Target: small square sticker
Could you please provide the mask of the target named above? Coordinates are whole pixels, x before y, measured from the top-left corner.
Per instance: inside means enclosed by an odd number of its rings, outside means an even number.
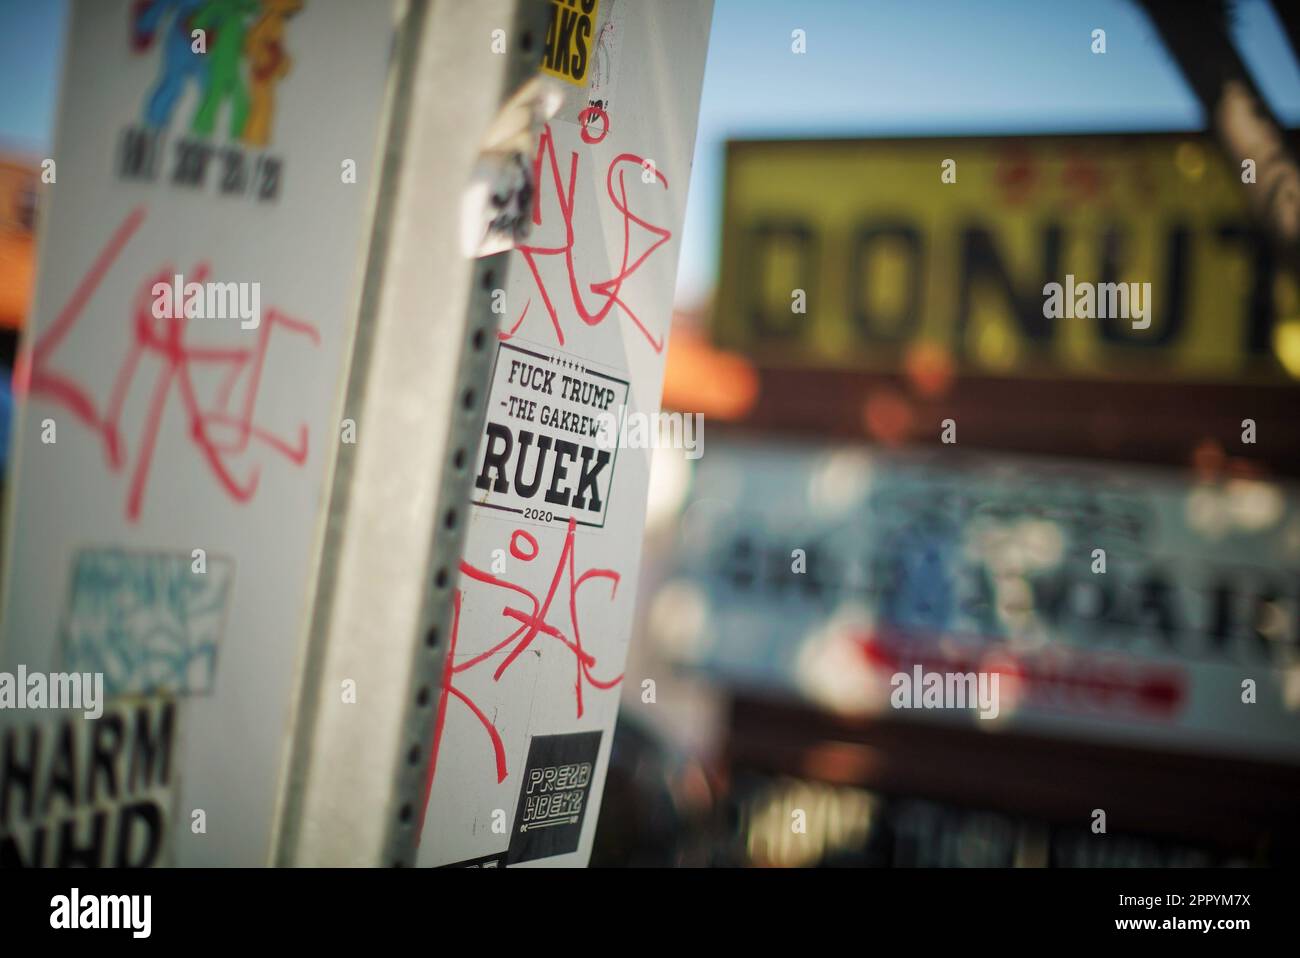
[[[508,865],[577,851],[585,812],[589,801],[602,732],[588,732],[532,737],[520,791],[507,859]]]

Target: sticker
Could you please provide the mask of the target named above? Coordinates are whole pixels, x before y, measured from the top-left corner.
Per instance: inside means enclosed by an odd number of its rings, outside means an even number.
[[[600,0],[551,0],[551,13],[543,52],[542,67],[543,72],[577,85],[585,85],[592,62],[592,52]]]
[[[527,763],[523,776],[507,860],[511,864],[570,853],[577,849],[589,796],[602,733],[590,732],[532,737],[530,744]]]
[[[615,441],[620,412],[627,407],[629,382],[567,358],[563,354],[499,343],[492,379],[493,384],[475,481],[475,505],[520,514],[526,520],[565,526],[571,517],[578,525],[603,527],[609,504],[618,449]]]
[[[140,121],[121,131],[118,152],[118,175],[126,181],[170,183],[172,187],[271,202],[279,196],[284,163],[281,156],[264,151],[274,143],[278,87],[294,74],[291,50],[297,32],[288,23],[302,8],[301,0],[285,0],[267,4],[255,22],[247,19],[248,9],[238,4],[201,4],[195,0],[168,3],[145,0],[132,7],[130,43],[133,57],[149,59],[155,71],[151,84],[140,94]],[[196,48],[191,31],[202,32],[211,46]]]
[[[79,713],[50,715],[35,722],[5,724],[0,733],[0,867],[143,867],[170,864],[172,801],[176,783],[177,708],[173,699],[152,698],[120,701],[106,708],[98,719],[86,719]]]
[[[482,257],[512,249],[529,235],[531,227],[536,186],[533,160],[542,131],[564,101],[564,89],[561,84],[543,77],[534,77],[517,90],[498,112],[481,143],[473,172],[461,200],[461,247],[465,256]]]
[[[224,627],[227,605],[233,586],[234,562],[227,557],[171,553],[131,552],[120,549],[86,549],[77,554],[71,578],[71,605],[64,633],[64,662],[67,671],[102,672],[107,696],[137,693],[208,694],[214,689],[218,644]]]
[[[498,868],[505,867],[506,861],[506,852],[447,864],[440,867],[447,868]]]

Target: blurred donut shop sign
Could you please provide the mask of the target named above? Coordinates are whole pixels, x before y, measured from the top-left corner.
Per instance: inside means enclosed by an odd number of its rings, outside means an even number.
[[[721,346],[785,363],[885,371],[898,369],[920,345],[942,354],[960,375],[1178,382],[1285,383],[1300,377],[1300,299],[1294,274],[1284,268],[1249,215],[1243,172],[1229,165],[1210,138],[1199,135],[1127,135],[732,142],[727,155],[723,250],[714,331]],[[1056,307],[1049,302],[1048,284],[1058,284]]]
[[[1300,500],[1294,487],[1258,480],[1190,484],[1159,470],[1106,468],[1045,458],[955,457],[950,453],[874,453],[855,447],[717,439],[697,467],[672,567],[650,602],[650,630],[678,663],[750,694],[797,697],[834,712],[1238,755],[1291,763],[1300,761]],[[998,675],[998,707],[933,708],[915,691],[900,708],[895,676]]]

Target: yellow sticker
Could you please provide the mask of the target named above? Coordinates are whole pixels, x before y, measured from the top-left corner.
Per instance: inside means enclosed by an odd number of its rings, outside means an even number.
[[[590,69],[592,44],[596,29],[599,0],[550,0],[551,12],[542,61],[543,72],[578,85],[585,84]]]

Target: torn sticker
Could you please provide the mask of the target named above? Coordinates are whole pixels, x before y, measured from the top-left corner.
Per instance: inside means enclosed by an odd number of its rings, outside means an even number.
[[[476,258],[509,250],[528,236],[535,189],[532,161],[542,130],[564,101],[564,94],[556,82],[535,76],[521,87],[500,110],[484,137],[470,182],[463,195],[461,208],[462,248],[465,255]]]

